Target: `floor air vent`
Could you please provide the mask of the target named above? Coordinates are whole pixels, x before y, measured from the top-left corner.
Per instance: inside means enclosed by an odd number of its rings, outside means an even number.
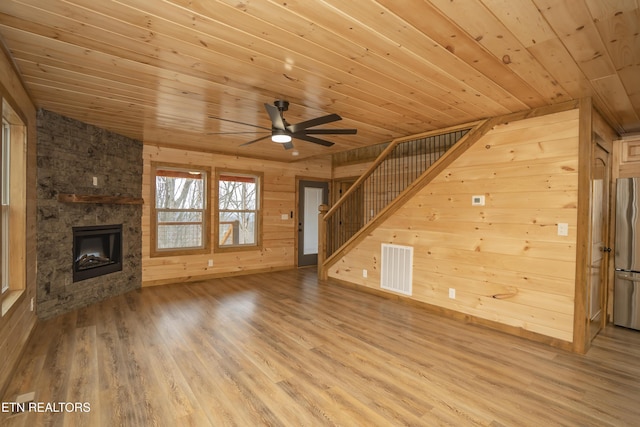
[[[381,288],[407,295],[412,295],[412,268],[413,248],[411,247],[388,244],[382,244],[381,269]]]

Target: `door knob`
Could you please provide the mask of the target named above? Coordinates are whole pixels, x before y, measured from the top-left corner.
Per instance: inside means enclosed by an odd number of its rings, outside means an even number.
[[[603,247],[602,250],[604,252],[611,252],[612,249],[608,247]]]

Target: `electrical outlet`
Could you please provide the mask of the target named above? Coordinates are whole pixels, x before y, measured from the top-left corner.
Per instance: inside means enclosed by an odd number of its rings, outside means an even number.
[[[209,259],[208,262],[208,267],[213,267],[213,259]]]
[[[34,309],[34,298],[32,297],[30,301],[30,311],[32,311],[33,313]]]
[[[363,278],[367,278],[368,276],[368,272],[365,268],[364,270],[363,268],[362,273]]]
[[[98,178],[99,177],[95,176],[92,178],[92,182],[93,186],[98,186]]]
[[[455,288],[449,288],[449,298],[451,299],[455,299],[456,297],[456,292]]]

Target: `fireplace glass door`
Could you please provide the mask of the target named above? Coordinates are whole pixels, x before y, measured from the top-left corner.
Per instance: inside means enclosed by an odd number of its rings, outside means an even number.
[[[73,227],[74,248],[73,277],[74,282],[122,270],[122,225],[108,225],[106,226]]]

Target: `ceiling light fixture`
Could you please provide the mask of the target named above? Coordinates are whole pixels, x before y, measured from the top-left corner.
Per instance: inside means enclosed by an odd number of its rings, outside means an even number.
[[[271,140],[274,142],[283,144],[291,142],[292,138],[289,134],[287,134],[285,130],[277,129],[273,129],[272,132]]]

